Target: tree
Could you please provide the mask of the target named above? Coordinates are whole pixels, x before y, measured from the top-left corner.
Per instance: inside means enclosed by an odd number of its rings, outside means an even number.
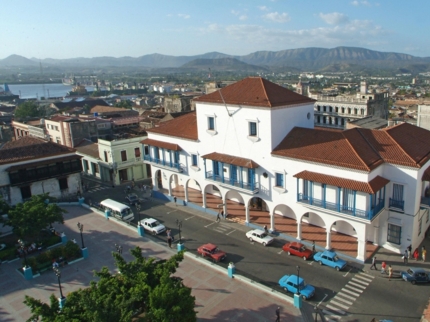
[[[132,104],[131,101],[127,100],[120,100],[122,101],[118,102],[113,106],[117,107],[130,109],[132,108]]]
[[[64,219],[63,214],[67,212],[54,203],[50,203],[56,198],[52,198],[47,194],[38,195],[32,196],[31,199],[23,203],[18,204],[9,210],[8,217],[4,223],[12,227],[15,234],[21,238],[30,239],[34,239],[39,237],[42,229],[46,228],[56,222],[60,223],[64,223]]]
[[[27,321],[40,318],[44,321],[53,322],[74,321],[93,322],[122,322],[133,320],[146,322],[169,321],[196,321],[195,299],[191,294],[191,289],[183,285],[180,279],[172,276],[179,264],[183,259],[183,251],[166,260],[157,260],[153,258],[146,258],[142,256],[142,251],[138,246],[130,251],[135,259],[127,264],[120,254],[114,253],[115,263],[121,274],[111,274],[106,266],[94,274],[98,278],[98,282],[92,281],[89,287],[69,294],[63,307],[60,311],[58,300],[51,294],[50,305],[26,295],[24,303],[31,309],[32,316]]]
[[[34,117],[39,117],[44,116],[45,111],[43,110],[45,109],[39,109],[39,106],[33,101],[27,101],[19,105],[15,110],[15,117],[19,118]]]

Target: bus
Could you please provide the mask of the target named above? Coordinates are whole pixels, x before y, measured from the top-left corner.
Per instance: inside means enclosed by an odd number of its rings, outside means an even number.
[[[110,215],[114,217],[123,221],[132,221],[134,218],[134,214],[130,207],[126,205],[111,199],[106,199],[100,202],[100,204],[101,208],[106,211],[106,210],[110,211]]]

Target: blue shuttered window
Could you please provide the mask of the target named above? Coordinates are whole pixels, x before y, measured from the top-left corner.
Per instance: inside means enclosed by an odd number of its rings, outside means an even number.
[[[284,177],[282,173],[277,173],[275,174],[276,178],[276,183],[274,184],[278,187],[284,187]]]

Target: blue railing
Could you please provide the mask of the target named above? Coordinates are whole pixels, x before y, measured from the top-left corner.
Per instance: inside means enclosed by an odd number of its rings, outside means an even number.
[[[297,197],[299,202],[300,202],[330,210],[370,220],[381,211],[384,207],[384,199],[378,199],[378,204],[372,209],[367,211],[351,207],[352,206],[345,205],[338,203],[334,203],[319,199],[308,196],[298,192]]]
[[[389,207],[392,208],[397,208],[403,210],[404,210],[404,201],[402,200],[397,200],[390,198],[389,199]]]
[[[227,177],[225,176],[223,177],[219,175],[214,174],[213,171],[207,171],[205,174],[205,178],[208,179],[226,184],[239,188],[245,189],[253,192],[254,193],[258,193],[259,189],[258,188],[258,184],[256,183],[249,183],[239,180],[232,178]]]
[[[180,164],[181,163],[177,163],[160,159],[158,158],[154,158],[149,155],[144,155],[143,158],[144,161],[147,161],[152,163],[157,164],[168,167],[177,169],[179,171],[183,170]]]

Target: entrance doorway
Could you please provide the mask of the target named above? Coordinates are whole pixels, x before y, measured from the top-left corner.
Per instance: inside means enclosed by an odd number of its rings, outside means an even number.
[[[121,182],[126,181],[128,180],[127,169],[123,169],[118,171],[120,180]]]

